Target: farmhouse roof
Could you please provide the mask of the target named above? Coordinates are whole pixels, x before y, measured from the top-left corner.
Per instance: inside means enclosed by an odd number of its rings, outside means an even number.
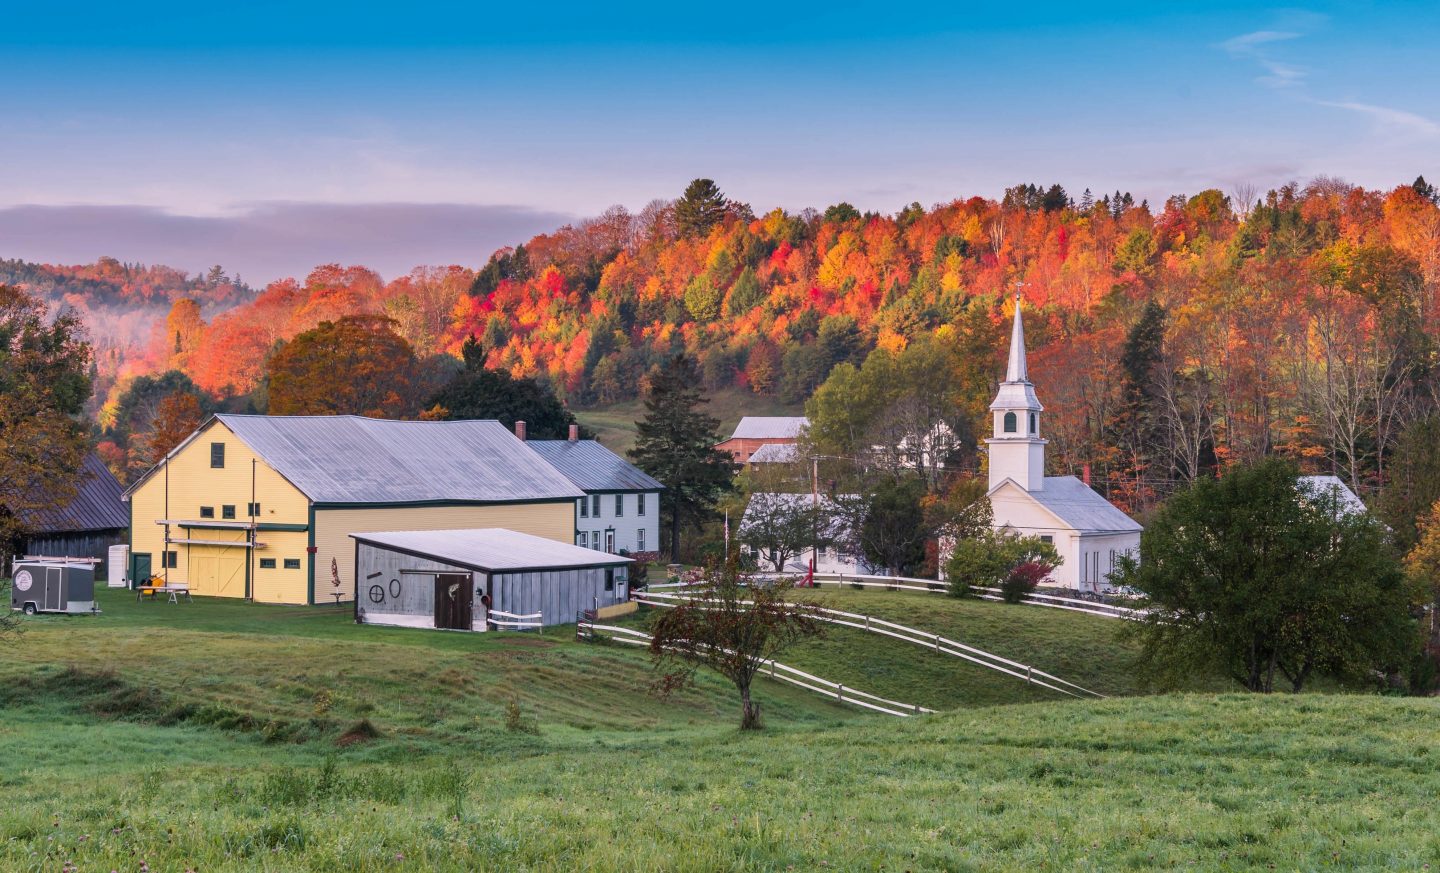
[[[661,483],[594,440],[531,440],[526,444],[576,486],[586,491],[651,491],[664,490]]]
[[[788,443],[767,443],[758,447],[749,457],[749,463],[791,463],[797,461],[799,457],[799,450],[796,445]]]
[[[578,498],[582,492],[497,420],[397,421],[353,416],[269,416],[218,414],[170,455],[177,453],[216,422],[222,423],[276,471],[317,504],[482,503]]]
[[[129,526],[129,514],[122,500],[122,487],[100,458],[93,452],[85,457],[78,473],[75,496],[65,505],[47,511],[22,513],[21,521],[26,529],[33,533],[49,533],[123,529]]]
[[[1367,508],[1361,499],[1339,478],[1333,475],[1298,476],[1298,481],[1302,490],[1315,495],[1333,494],[1336,499],[1338,510],[1344,515],[1367,513]]]
[[[730,439],[796,439],[802,429],[808,425],[808,419],[803,416],[744,416],[738,423]]]
[[[478,529],[372,532],[350,534],[357,541],[482,572],[515,572],[531,570],[566,569],[624,565],[631,562],[628,558],[506,529]]]
[[[1139,532],[1144,528],[1079,479],[1072,476],[1047,477],[1043,481],[1043,490],[1027,491],[1017,485],[1018,489],[1058,517],[1070,527],[1081,533],[1106,533]],[[1000,483],[991,493],[999,490],[1006,483]]]

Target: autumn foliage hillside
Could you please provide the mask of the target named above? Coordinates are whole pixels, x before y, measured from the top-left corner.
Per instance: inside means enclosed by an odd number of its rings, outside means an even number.
[[[274,282],[255,297],[217,315],[179,299],[149,344],[118,370],[124,377],[178,368],[220,403],[253,396],[275,345],[322,321],[359,313],[386,314],[419,355],[456,354],[470,335],[480,338],[488,366],[546,378],[572,405],[632,399],[653,363],[679,349],[696,356],[708,389],[735,388],[801,403],[839,363],[857,363],[874,349],[897,352],[920,337],[935,336],[996,357],[977,368],[996,370],[1011,293],[1023,282],[1034,381],[1041,384],[1053,460],[1067,470],[1093,464],[1102,477],[1142,492],[1158,466],[1166,479],[1191,477],[1206,467],[1282,451],[1317,470],[1342,472],[1363,489],[1380,484],[1395,435],[1436,390],[1430,362],[1440,343],[1440,215],[1434,190],[1422,181],[1379,192],[1324,178],[1257,196],[1208,190],[1152,206],[1122,194],[1074,197],[1058,187],[1017,186],[998,201],[975,197],[925,208],[916,203],[892,215],[863,214],[843,203],[819,213],[764,212],[718,198],[706,204],[658,201],[636,215],[620,208],[503,250],[478,269],[427,266],[389,282],[364,267],[321,266],[303,279]]]

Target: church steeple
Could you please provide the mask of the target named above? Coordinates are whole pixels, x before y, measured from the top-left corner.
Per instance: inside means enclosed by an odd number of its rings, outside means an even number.
[[[1044,447],[1047,441],[1039,437],[1039,418],[1043,409],[1028,378],[1022,315],[1022,300],[1017,290],[1006,376],[990,407],[993,417],[993,437],[986,441],[989,451],[989,484],[992,489],[1008,478],[1027,491],[1039,491],[1044,489]]]

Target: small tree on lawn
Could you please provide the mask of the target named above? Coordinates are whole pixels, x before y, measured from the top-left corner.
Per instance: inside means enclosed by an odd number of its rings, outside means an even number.
[[[1112,582],[1140,589],[1151,601],[1144,621],[1127,628],[1141,643],[1142,662],[1153,680],[1172,687],[1207,666],[1228,674],[1252,692],[1272,692],[1278,673],[1296,693],[1316,673],[1355,678],[1391,671],[1409,660],[1418,647],[1417,630],[1409,612],[1410,591],[1383,526],[1367,513],[1344,512],[1335,495],[1303,490],[1293,464],[1272,458],[1251,466],[1229,470],[1220,479],[1200,479],[1168,501],[1141,537],[1142,564],[1129,555],[1119,560]]]
[[[705,584],[693,590],[693,597],[680,602],[677,607],[660,612],[652,625],[651,656],[661,675],[656,688],[663,696],[690,685],[698,667],[708,667],[731,681],[739,692],[742,707],[741,730],[754,730],[762,727],[760,705],[751,698],[751,683],[765,661],[773,659],[797,641],[822,634],[823,628],[812,605],[786,602],[791,586],[783,581],[770,585],[746,587],[733,560],[707,571]]]

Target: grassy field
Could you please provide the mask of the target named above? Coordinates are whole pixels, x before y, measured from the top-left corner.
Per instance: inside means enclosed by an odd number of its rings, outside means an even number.
[[[612,450],[623,455],[633,445],[636,433],[635,422],[644,416],[643,402],[638,400],[574,410],[575,416],[581,423],[595,431],[600,442]],[[712,393],[706,412],[720,420],[720,434],[727,437],[742,417],[748,415],[771,416],[790,416],[804,414],[800,405],[788,405],[774,398],[756,395],[748,391],[733,389]]]
[[[972,706],[1025,699],[1024,685],[934,692],[964,709],[906,721],[870,715],[767,683],[760,689],[770,728],[760,736],[739,735],[732,692],[710,677],[675,701],[647,694],[650,673],[642,651],[577,643],[567,633],[476,635],[353,626],[344,611],[197,601],[194,605],[140,604],[106,591],[102,617],[37,618],[0,663],[0,798],[0,870],[166,870],[845,870],[1406,869],[1440,865],[1439,703],[1378,697],[1205,695]],[[997,651],[1034,660],[1077,682],[1092,658],[1053,651],[1102,644],[1111,622],[1054,611],[899,595],[826,592],[836,607],[885,614]],[[902,659],[887,677],[864,649],[853,650],[862,689],[893,695],[889,680],[915,692],[944,669]],[[1121,693],[1133,690],[1118,668],[1095,669],[1088,679]]]

